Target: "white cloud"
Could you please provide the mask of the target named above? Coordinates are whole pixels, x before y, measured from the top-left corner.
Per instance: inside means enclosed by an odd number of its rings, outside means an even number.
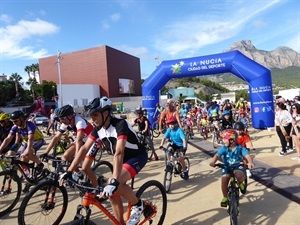
[[[104,29],[110,29],[110,27],[109,23],[105,20],[101,21],[101,27]]]
[[[245,5],[238,4],[232,5],[231,10],[226,11],[226,15],[220,15],[218,11],[213,12],[208,12],[204,14],[192,15],[179,21],[162,28],[159,36],[155,37],[154,46],[157,50],[173,56],[193,53],[203,47],[224,41],[225,40],[238,36],[243,27],[246,23],[251,22],[261,13],[266,10],[267,10],[275,4],[279,2],[279,0],[276,1],[260,2],[255,1],[252,5],[247,1]]]
[[[121,15],[119,13],[115,13],[110,16],[111,21],[116,22],[120,19]]]
[[[7,23],[11,22],[11,17],[6,14],[2,14],[1,16],[0,14],[0,21],[4,21],[3,22]]]
[[[45,49],[37,49],[36,51],[34,44],[27,46],[22,45],[23,41],[28,40],[33,40],[32,43],[34,43],[33,39],[37,36],[42,36],[51,34],[59,32],[59,27],[49,22],[38,19],[34,21],[29,21],[21,20],[16,24],[3,27],[0,28],[0,44],[1,42],[0,50],[0,54],[5,57],[18,58],[22,58],[35,59],[40,58],[46,56],[47,52]]]

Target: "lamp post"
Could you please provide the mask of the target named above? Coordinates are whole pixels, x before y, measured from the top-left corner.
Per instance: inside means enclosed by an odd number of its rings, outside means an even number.
[[[63,105],[63,101],[62,88],[61,74],[60,67],[60,63],[63,58],[62,59],[61,53],[58,49],[57,54],[57,61],[56,63],[58,67],[58,75],[59,79],[60,91],[59,100],[60,98],[60,107],[64,106]]]

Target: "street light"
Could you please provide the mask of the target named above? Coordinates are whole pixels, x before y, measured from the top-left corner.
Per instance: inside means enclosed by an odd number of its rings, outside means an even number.
[[[58,75],[59,79],[60,91],[59,100],[60,98],[60,107],[64,106],[63,105],[63,101],[62,88],[61,74],[60,67],[60,63],[63,58],[62,59],[61,53],[58,49],[57,54],[57,61],[56,63],[58,67]]]

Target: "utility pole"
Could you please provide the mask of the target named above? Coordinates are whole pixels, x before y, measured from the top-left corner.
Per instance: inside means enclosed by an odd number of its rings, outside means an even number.
[[[63,101],[62,86],[61,74],[60,67],[60,63],[63,58],[62,59],[61,53],[58,49],[57,54],[57,61],[56,63],[58,67],[58,75],[59,79],[60,91],[59,97],[60,101],[60,107],[64,106],[63,105]]]

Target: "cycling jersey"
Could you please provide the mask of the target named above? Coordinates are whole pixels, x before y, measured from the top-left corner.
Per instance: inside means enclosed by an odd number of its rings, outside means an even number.
[[[229,150],[229,148],[223,145],[218,151],[216,154],[220,157],[222,162],[227,166],[239,166],[240,162],[244,161],[243,160],[243,156],[247,156],[249,153],[246,148],[242,147],[241,145],[237,145],[233,151]]]
[[[134,120],[134,124],[137,124],[139,129],[139,131],[141,131],[145,130],[146,124],[145,122],[148,121],[148,129],[146,133],[144,134],[148,136],[150,135],[150,121],[146,118],[148,117],[143,116],[143,119],[137,118]]]
[[[74,117],[75,122],[73,126],[63,124],[63,122],[60,126],[58,131],[62,133],[64,133],[67,131],[72,131],[74,136],[76,137],[77,133],[78,132],[82,131],[84,132],[84,136],[83,140],[84,142],[86,141],[88,136],[92,131],[94,127],[91,124],[81,117],[77,116]]]
[[[124,151],[124,155],[123,162],[125,162],[134,157],[145,153],[146,151],[145,147],[140,143],[136,134],[131,125],[124,119],[112,117],[110,122],[110,126],[106,129],[103,128],[103,127],[99,130],[96,126],[93,130],[89,136],[89,138],[95,141],[99,138],[100,140],[104,145],[107,149],[111,149],[113,154],[115,153],[116,147],[117,139],[126,139],[126,143]]]
[[[10,133],[11,134],[14,136],[16,135],[16,133],[20,134],[24,142],[27,142],[28,140],[28,135],[33,134],[33,137],[34,141],[42,139],[44,139],[44,137],[42,133],[41,132],[33,122],[27,121],[26,122],[24,127],[19,127],[16,125],[15,125],[11,128]]]

